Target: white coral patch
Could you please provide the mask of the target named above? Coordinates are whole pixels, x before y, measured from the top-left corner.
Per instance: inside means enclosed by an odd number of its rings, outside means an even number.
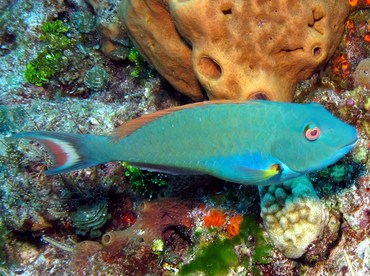
[[[301,177],[287,182],[283,184],[271,186],[267,189],[260,189],[261,201],[261,214],[265,228],[276,247],[280,249],[284,255],[290,258],[299,258],[305,253],[307,248],[322,232],[326,222],[325,217],[325,210],[310,181],[305,177]]]

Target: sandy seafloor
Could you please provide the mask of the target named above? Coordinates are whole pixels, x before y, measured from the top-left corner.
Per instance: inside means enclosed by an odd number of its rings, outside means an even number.
[[[295,102],[320,102],[337,116],[359,130],[359,141],[355,149],[335,165],[308,176],[329,217],[319,238],[309,246],[307,253],[298,259],[287,258],[272,244],[262,226],[258,191],[256,187],[228,183],[209,177],[159,176],[155,174],[141,175],[146,184],[132,178],[126,167],[120,163],[111,163],[62,175],[46,176],[42,173],[53,163],[45,150],[39,144],[26,141],[12,141],[6,138],[21,131],[45,130],[81,133],[108,134],[116,127],[131,119],[166,108],[191,102],[188,98],[175,91],[152,67],[143,62],[130,61],[128,57],[132,45],[124,33],[112,38],[111,34],[119,28],[116,12],[119,1],[111,0],[90,1],[28,0],[21,1],[1,0],[0,5],[0,191],[1,205],[0,228],[0,275],[176,275],[183,265],[197,258],[197,253],[213,243],[229,239],[231,219],[247,215],[253,217],[264,240],[271,247],[263,260],[254,254],[259,246],[251,231],[245,243],[236,245],[232,249],[224,242],[213,250],[230,252],[215,256],[205,256],[203,271],[194,274],[208,275],[370,275],[370,155],[370,65],[369,61],[370,13],[368,8],[354,9],[346,23],[346,28],[341,42],[331,60],[308,80],[302,82],[297,86]],[[49,46],[40,36],[42,25],[59,19],[69,28],[65,35],[69,45],[64,48],[54,75],[42,87],[29,83],[25,77],[26,66]],[[124,231],[116,247],[102,248],[101,236],[110,231]],[[357,80],[356,67],[367,58],[367,66],[364,70],[365,80]],[[212,259],[220,256],[223,268],[212,267]],[[144,237],[149,243],[138,243],[138,237]],[[213,217],[209,217],[212,210],[221,211]],[[157,186],[163,177],[167,185]],[[135,70],[140,70],[137,78],[132,75]],[[207,228],[207,221],[215,225]],[[340,58],[346,57],[346,65]]]

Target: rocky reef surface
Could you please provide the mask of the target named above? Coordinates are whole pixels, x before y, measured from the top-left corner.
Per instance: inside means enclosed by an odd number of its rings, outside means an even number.
[[[46,151],[38,143],[8,140],[12,134],[29,130],[47,130],[82,133],[109,134],[114,128],[131,119],[166,108],[188,103],[192,100],[177,92],[140,54],[124,31],[118,16],[119,0],[77,0],[15,1],[5,0],[0,2],[0,191],[1,206],[0,227],[0,274],[9,275],[146,275],[166,275],[200,273],[207,275],[370,275],[370,86],[370,13],[368,1],[347,1],[348,13],[339,45],[328,60],[308,80],[300,81],[294,91],[294,102],[320,102],[335,115],[359,129],[359,141],[355,149],[338,163],[295,182],[263,189],[224,182],[208,176],[174,176],[140,170],[125,163],[110,163],[61,175],[47,176],[42,173],[53,164]],[[271,211],[272,202],[280,204],[281,210]],[[280,224],[269,223],[279,213]],[[309,190],[310,198],[303,195]],[[273,62],[264,56],[266,63]]]

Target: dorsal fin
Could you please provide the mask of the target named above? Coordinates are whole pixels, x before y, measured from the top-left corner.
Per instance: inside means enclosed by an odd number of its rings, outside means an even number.
[[[234,103],[237,104],[241,103],[245,103],[245,101],[220,100],[219,100],[214,101],[206,101],[189,104],[181,106],[178,106],[159,111],[149,114],[143,116],[129,121],[118,127],[113,133],[113,137],[115,141],[117,141],[129,135],[138,129],[147,124],[159,118],[180,110],[189,109],[200,106],[204,106],[214,104],[230,104]]]

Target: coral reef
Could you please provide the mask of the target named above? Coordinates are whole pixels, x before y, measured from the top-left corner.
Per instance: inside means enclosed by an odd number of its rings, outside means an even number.
[[[151,250],[150,246],[140,244],[136,244],[128,242],[116,252],[112,256],[112,252],[105,250],[100,243],[91,241],[87,241],[78,244],[75,248],[72,256],[71,269],[71,274],[84,275],[94,274],[98,271],[103,274],[112,275],[145,275],[149,274],[154,275],[159,275],[162,269],[155,254]]]
[[[73,252],[71,267],[72,271],[77,272],[81,272],[86,267],[94,267],[94,263],[95,259],[91,257],[95,255],[102,250],[102,246],[100,243],[92,241],[84,241],[79,243],[74,247]],[[96,261],[95,264],[96,266]],[[83,274],[78,274],[81,275]]]
[[[240,223],[240,233],[228,239],[224,239],[219,236],[211,243],[201,243],[196,248],[194,258],[180,269],[180,275],[192,275],[201,272],[205,275],[228,275],[229,272],[250,273],[257,275],[262,272],[262,266],[270,263],[271,252],[271,248],[265,236],[262,228],[253,216],[244,215],[235,217]],[[202,237],[196,237],[195,240],[202,240]]]
[[[86,273],[94,271],[109,271],[116,274],[141,275],[148,273],[158,274],[162,263],[165,269],[168,260],[174,260],[174,253],[169,249],[173,245],[179,246],[181,236],[185,233],[183,227],[188,228],[187,217],[190,204],[180,202],[176,199],[166,199],[143,204],[140,208],[137,222],[129,228],[123,231],[110,231],[103,235],[101,243],[89,241],[85,241],[78,244],[74,247],[71,268],[76,273]],[[182,249],[177,249],[176,252],[183,251],[185,252],[189,246],[190,241],[187,242]],[[160,263],[156,261],[161,259]],[[145,262],[145,266],[141,265]]]
[[[147,196],[151,198],[159,194],[162,188],[168,184],[167,175],[160,173],[153,172],[142,170],[136,167],[132,166],[127,163],[123,163],[125,170],[125,176],[129,178],[129,181],[132,189],[142,195]]]
[[[25,110],[20,107],[16,107],[3,105],[0,105],[0,134],[1,132],[5,133],[18,127],[23,126],[25,119],[26,114]]]
[[[200,99],[204,97],[199,82],[207,93],[209,99],[238,99],[265,98],[277,101],[291,101],[296,83],[311,76],[313,72],[326,62],[334,52],[340,40],[343,29],[343,23],[348,14],[349,8],[347,1],[275,1],[259,3],[251,1],[234,2],[228,1],[179,1],[175,0],[157,1],[152,0],[142,1],[130,0],[132,1],[122,1],[120,14],[130,37],[141,54],[179,91],[195,99]]]
[[[320,262],[315,266],[307,270],[307,275],[317,275],[341,273],[352,273],[356,275],[367,275],[369,271],[370,256],[364,247],[369,243],[370,223],[369,217],[370,191],[370,179],[368,174],[364,174],[356,181],[357,185],[346,188],[332,195],[330,199],[326,201],[328,205],[331,205],[334,210],[343,216],[340,223],[336,223],[336,227],[340,227],[340,231],[339,240],[331,245],[330,253],[326,260]],[[318,249],[323,250],[318,244]],[[331,232],[325,229],[325,232]]]
[[[305,176],[300,178],[277,185],[259,188],[261,200],[261,215],[266,229],[275,246],[281,250],[286,257],[293,258],[300,258],[306,251],[308,246],[321,235],[326,222],[326,211],[315,191],[310,181]]]
[[[62,72],[65,68],[63,67],[67,64],[63,64],[63,51],[71,47],[72,41],[64,34],[68,31],[68,27],[60,20],[56,20],[55,22],[46,22],[42,27],[43,34],[40,36],[40,40],[45,42],[46,44],[45,48],[39,53],[35,59],[29,62],[26,66],[25,77],[27,81],[37,86],[41,86],[45,84],[49,83],[50,79],[58,73]]]
[[[351,187],[353,185],[353,181],[358,179],[361,174],[362,174],[364,169],[363,165],[352,161],[352,162],[339,161],[339,162],[323,170],[310,174],[310,178],[313,183],[315,188],[321,196],[331,196],[335,194],[345,188]]]
[[[350,90],[356,87],[358,83],[354,84],[354,80],[359,77],[359,73],[363,74],[364,72],[359,71],[356,73],[355,69],[363,59],[369,58],[370,48],[370,43],[366,39],[370,29],[368,20],[369,16],[369,4],[367,4],[367,9],[360,9],[357,11],[350,14],[345,23],[345,31],[342,39],[334,55],[330,65],[326,68],[325,72],[331,71],[330,78],[335,84],[335,90],[340,91]],[[365,5],[359,1],[355,1],[358,9],[358,7],[364,7]],[[324,76],[323,81],[327,80]]]
[[[240,232],[240,224],[242,223],[243,219],[244,218],[240,215],[236,215],[236,216],[230,218],[228,222],[226,227],[226,231],[228,232],[230,238],[232,238],[239,234]]]
[[[355,73],[354,80],[354,84],[357,88],[357,86],[361,86],[369,90],[370,90],[370,58],[368,58],[361,61],[356,68]]]
[[[202,272],[206,275],[226,275],[231,267],[237,266],[238,262],[238,259],[229,240],[216,240],[209,246],[200,251],[193,261],[188,264],[184,265],[180,271],[180,275],[190,275],[198,272]],[[207,264],[206,266],[203,264]]]
[[[82,11],[77,11],[72,13],[71,16],[71,22],[78,31],[85,34],[90,33],[94,31],[96,27],[96,21],[95,16],[88,11],[89,10],[86,10]]]
[[[144,65],[148,65],[147,64],[145,60],[136,49],[135,47],[132,47],[128,55],[128,59],[134,64],[134,68],[131,72],[131,76],[135,78],[138,78],[143,74],[144,70],[147,66]],[[153,69],[151,68],[150,67],[147,73],[149,77],[153,77],[154,73]]]
[[[76,233],[83,235],[89,234],[90,238],[96,238],[101,236],[101,233],[99,229],[103,226],[110,217],[108,213],[107,204],[107,200],[101,200],[97,202],[92,204],[87,204],[80,206],[78,206],[76,211],[71,214],[71,220],[73,225],[76,229]]]
[[[370,267],[369,241],[370,225],[369,215],[370,167],[370,98],[366,85],[367,69],[360,70],[370,54],[369,2],[365,0],[349,2],[352,11],[343,26],[345,31],[337,50],[319,73],[297,85],[295,102],[319,102],[341,119],[355,126],[360,134],[356,149],[337,164],[309,176],[329,214],[321,236],[310,244],[302,258],[289,259],[271,244],[258,216],[260,209],[257,188],[226,183],[207,176],[168,176],[168,185],[157,186],[156,173],[139,172],[137,180],[127,175],[127,168],[118,163],[109,163],[89,169],[51,177],[42,174],[52,163],[45,152],[38,144],[21,141],[14,143],[6,138],[14,133],[30,130],[49,130],[85,133],[108,134],[115,127],[130,119],[161,109],[186,103],[190,100],[179,94],[156,74],[149,74],[151,69],[135,53],[130,60],[128,56],[133,45],[121,28],[117,15],[117,8],[122,0],[101,0],[37,1],[33,0],[15,1],[0,1],[0,195],[1,204],[0,275],[173,275],[183,268],[207,274],[205,263],[214,271],[245,275],[343,275],[348,274],[369,275]],[[203,89],[193,69],[190,33],[178,35],[176,27],[170,16],[169,1],[140,1],[150,5],[151,13],[159,16],[149,18],[148,25],[157,44],[167,50],[156,53],[173,65],[167,73],[181,84],[185,92],[195,99],[204,98]],[[61,34],[72,42],[62,53],[61,64],[64,69],[41,86],[31,85],[25,78],[26,65],[36,59],[54,39],[42,40],[44,24],[62,21],[67,32]],[[99,203],[103,198],[107,201],[106,210],[111,216],[99,230],[104,234],[118,234],[119,246],[106,246],[88,236],[77,235],[71,215],[82,206],[94,202]],[[266,13],[270,21],[263,22],[262,17],[250,19],[248,24],[257,24],[249,35],[237,37],[250,43],[249,55],[256,55],[266,49],[252,41],[259,30],[265,30],[275,17],[272,9]],[[94,91],[83,82],[88,71],[97,65],[108,73],[109,84],[101,91]],[[208,6],[232,3],[230,12],[227,6],[222,6],[226,14],[219,14],[229,24],[238,10],[235,4],[249,1],[220,1]],[[198,22],[196,31],[203,31],[208,21],[216,22],[214,16]],[[285,1],[293,12],[302,2]],[[292,36],[284,36],[288,45],[300,29],[291,30]],[[226,51],[226,58],[233,57],[237,49],[231,48]],[[141,185],[147,176],[156,180],[152,183]],[[181,1],[183,6],[202,1]],[[214,24],[215,34],[225,31]],[[299,20],[315,17],[311,10],[307,10],[308,17]],[[271,37],[278,39],[284,27]],[[239,67],[235,67],[233,74],[237,80]],[[189,19],[203,13],[196,10]],[[290,24],[299,14],[285,21]],[[175,60],[187,50],[186,57]],[[148,13],[148,9],[141,9],[139,14]],[[319,26],[327,17],[314,23]],[[166,9],[159,10],[158,2]],[[156,33],[158,25],[163,32]],[[308,68],[313,68],[314,58]],[[105,219],[95,221],[100,225]]]
[[[103,1],[95,1],[73,1],[76,2],[80,2],[76,5],[83,11],[89,10],[89,7],[82,7],[87,6],[85,2],[86,2],[93,8],[96,24],[96,29],[100,31],[101,37],[101,49],[104,54],[110,58],[117,61],[122,61],[127,59],[132,44],[128,38],[126,32],[121,32],[121,25],[118,18],[117,12],[118,8],[119,0]]]
[[[219,210],[215,209],[210,209],[212,210],[208,210],[204,217],[204,226],[207,228],[214,227],[218,228],[223,227],[228,234],[229,238],[232,238],[240,233],[240,224],[242,223],[243,219],[242,215],[238,214],[237,214],[233,216],[230,214],[229,215],[224,211]]]
[[[225,213],[225,212],[215,209],[210,209],[212,210],[209,210],[204,219],[204,225],[207,227],[219,227],[223,226],[226,221],[227,216]]]
[[[5,245],[7,237],[10,231],[7,229],[2,220],[2,218],[0,218],[0,272],[2,267],[6,266],[7,260],[7,256],[5,250]]]
[[[175,226],[179,227],[180,226],[186,228],[190,226],[187,219],[190,208],[189,203],[182,202],[177,199],[166,198],[166,199],[143,203],[138,213],[138,218],[135,224],[126,230],[120,231],[112,231],[107,233],[102,236],[102,244],[107,248],[112,251],[116,248],[121,246],[122,243],[126,243],[129,240],[139,240],[148,245],[152,245],[153,241],[164,237],[166,231],[170,231]]]
[[[96,91],[105,89],[107,86],[109,81],[109,77],[108,74],[105,69],[99,66],[95,66],[90,69],[90,70],[86,72],[84,80],[84,84],[89,88]]]

